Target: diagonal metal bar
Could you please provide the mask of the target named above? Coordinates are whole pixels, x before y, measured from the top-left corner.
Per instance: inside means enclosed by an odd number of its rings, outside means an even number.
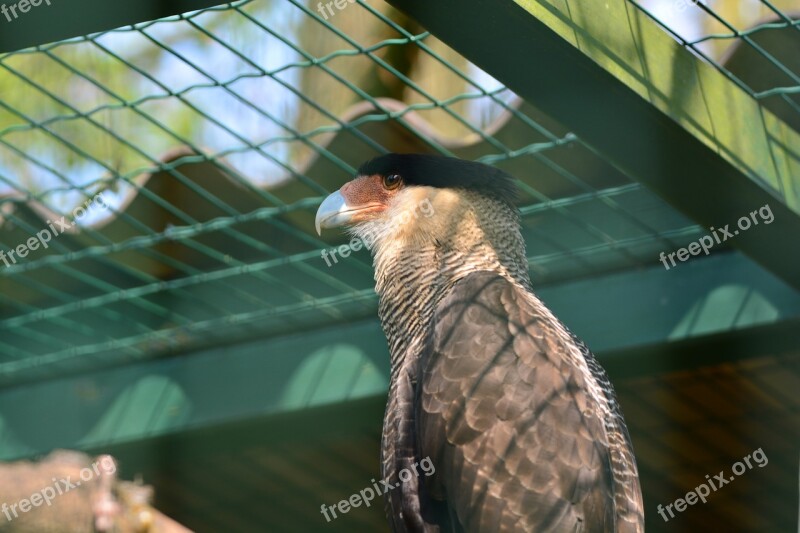
[[[731,243],[796,287],[800,287],[800,252],[792,237],[800,233],[800,190],[798,174],[789,173],[783,163],[788,161],[791,168],[800,168],[800,136],[760,106],[757,101],[687,51],[626,0],[565,6],[560,2],[545,0],[517,1],[475,1],[467,11],[453,0],[430,3],[413,0],[393,0],[389,3],[404,11],[480,67],[574,131],[588,145],[607,156],[615,166],[634,179],[645,184],[689,216],[707,227],[737,219],[768,203],[776,218],[768,230],[744,232]],[[519,68],[520,50],[537,51],[526,57],[526,68]],[[674,78],[691,80],[678,91],[673,85]],[[746,148],[734,132],[748,131]],[[721,102],[738,113],[722,113]],[[472,38],[479,34],[488,36],[488,41]],[[665,58],[673,58],[672,66],[664,63]]]

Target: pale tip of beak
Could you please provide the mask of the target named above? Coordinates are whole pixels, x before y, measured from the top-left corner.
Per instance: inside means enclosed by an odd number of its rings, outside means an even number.
[[[315,227],[319,236],[323,228],[332,228],[341,226],[348,222],[351,217],[350,208],[339,191],[336,191],[325,198],[318,208],[315,219]]]

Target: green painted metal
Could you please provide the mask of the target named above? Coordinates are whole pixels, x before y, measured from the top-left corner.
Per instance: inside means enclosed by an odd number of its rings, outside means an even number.
[[[658,27],[648,16],[626,0],[566,4],[563,0],[475,1],[467,8],[455,0],[432,3],[413,0],[392,0],[392,4],[416,19],[448,44],[567,127],[631,178],[647,185],[680,210],[708,227],[742,217],[766,203],[775,211],[776,224],[770,237],[744,233],[731,243],[795,286],[800,288],[800,252],[794,236],[800,232],[800,134],[783,123],[717,69],[701,61]]]
[[[792,66],[761,38],[766,31],[730,33],[755,53],[737,66],[703,61],[700,43],[672,42],[635,2],[497,1],[395,1],[426,28],[404,21],[378,4],[359,0],[334,19],[322,18],[313,3],[247,0],[150,23],[142,19],[175,13],[168,2],[99,7],[81,22],[68,18],[91,9],[89,0],[74,0],[57,23],[41,23],[41,40],[20,21],[2,27],[0,42],[39,46],[0,57],[0,72],[24,102],[0,101],[0,150],[25,162],[20,174],[0,178],[14,194],[2,198],[1,251],[33,236],[54,213],[52,197],[64,191],[88,198],[100,188],[130,187],[132,195],[101,224],[84,227],[0,273],[0,459],[30,457],[59,446],[116,455],[124,478],[139,474],[156,487],[160,504],[208,530],[377,530],[386,524],[380,506],[327,524],[318,513],[320,503],[334,503],[378,476],[377,456],[389,368],[385,339],[378,323],[369,254],[363,250],[330,267],[319,253],[347,242],[343,234],[315,235],[312,216],[321,197],[351,177],[357,163],[385,151],[440,153],[495,164],[519,178],[522,223],[534,285],[544,302],[597,353],[620,394],[639,455],[648,510],[684,486],[674,478],[705,471],[709,452],[721,457],[756,435],[769,450],[771,468],[784,472],[795,466],[779,431],[734,431],[753,421],[723,418],[708,394],[694,398],[661,373],[679,370],[695,379],[699,368],[747,359],[754,369],[732,372],[758,390],[757,366],[793,364],[787,353],[800,344],[800,294],[791,270],[797,263],[798,149],[796,131],[766,109],[795,113],[792,87],[740,74],[751,65]],[[776,220],[668,271],[659,264],[659,253],[677,250],[769,201]],[[191,74],[187,83],[173,88],[159,68],[144,68],[107,40],[141,40]],[[311,128],[299,127],[243,89],[248,81],[291,94],[294,104],[325,119]],[[258,123],[281,130],[267,139],[195,102],[206,91],[218,91],[220,102],[252,110]],[[202,124],[236,140],[235,147],[204,149],[204,139],[159,112],[171,105],[187,106]],[[395,61],[417,53],[465,84],[445,94]],[[229,70],[195,58],[163,29],[201,35],[207,49],[221,50],[240,68]],[[89,104],[24,68],[27,61],[60,70],[101,96]],[[137,164],[124,170],[66,132],[77,123],[109,142],[109,153],[135,153]],[[306,75],[357,96],[360,102],[345,111],[308,95],[300,81]],[[230,162],[247,153],[260,154],[287,181],[266,188]],[[774,425],[791,409],[792,371],[778,385],[765,384]],[[485,88],[483,75],[435,41],[442,38],[528,100],[516,102],[505,87]],[[77,181],[73,167],[54,164],[39,148],[66,153],[98,170],[91,182]],[[353,74],[367,66],[402,88],[390,99]],[[122,80],[144,79],[149,87],[135,94],[77,57],[118,68]],[[288,50],[281,63],[265,67],[249,45],[263,41]],[[283,23],[302,20],[333,44],[320,51]],[[438,112],[461,129],[458,140],[440,135],[425,117]],[[55,186],[33,191],[19,177],[33,170],[54,176]],[[723,425],[706,454],[681,463],[681,454]],[[465,106],[489,102],[499,112],[491,122],[468,116]],[[381,38],[360,34],[343,17],[353,15],[385,32]],[[114,121],[126,114],[153,134],[144,137]],[[301,162],[273,149],[284,145],[313,156]],[[664,390],[663,399],[647,405],[649,388]],[[707,415],[710,424],[680,424],[687,411],[693,421]],[[233,24],[250,40],[223,31]],[[771,507],[783,513],[781,499],[770,497]],[[794,23],[781,20],[777,27],[794,32]],[[38,136],[39,143],[20,144],[25,135]],[[664,429],[652,429],[670,411]]]
[[[793,53],[800,44],[800,23],[796,20],[797,14],[785,13],[768,0],[759,1],[773,16],[748,29],[740,29],[727,19],[717,7],[697,2],[692,7],[710,19],[719,23],[726,29],[724,33],[710,34],[690,41],[685,39],[667,23],[660,20],[635,0],[629,1],[650,16],[685,47],[715,67],[739,87],[758,100],[796,130],[800,131],[800,82],[797,53]],[[732,43],[724,62],[716,60],[698,45],[711,40]]]
[[[15,18],[9,10],[9,19],[0,15],[0,52],[8,52],[32,46],[96,32],[104,31],[127,25],[183,13],[220,4],[217,0],[141,0],[134,2],[120,2],[114,3],[101,0],[38,0],[38,6],[29,5],[25,12],[14,10]]]
[[[385,394],[388,381],[389,361],[384,335],[374,317],[331,328],[319,328],[299,334],[203,349],[174,357],[36,383],[0,391],[0,460],[28,456],[57,447],[98,448],[249,419],[263,418]],[[764,346],[775,346],[773,342],[741,342],[741,338],[768,338],[771,333],[784,347],[797,345],[800,299],[797,292],[741,254],[728,252],[691,262],[671,272],[659,267],[552,285],[538,291],[543,300],[598,354],[612,376],[649,375],[656,371],[694,368],[736,358],[761,356]]]
[[[302,2],[293,1],[285,5],[345,44],[317,58],[247,1],[113,31],[117,34],[142,39],[209,82],[192,83],[179,91],[106,46],[101,33],[5,55],[0,67],[30,102],[55,102],[61,107],[51,116],[39,117],[0,101],[0,108],[13,119],[0,133],[0,148],[13,152],[34,170],[49,172],[60,181],[57,188],[90,197],[98,187],[130,186],[136,196],[125,209],[113,210],[110,223],[62,237],[21,264],[0,269],[0,285],[7,297],[0,312],[0,384],[18,384],[215,346],[357,321],[374,315],[375,302],[367,253],[333,269],[323,265],[320,250],[341,242],[342,236],[314,236],[310,216],[321,195],[340,185],[363,159],[388,150],[431,151],[497,164],[521,179],[523,228],[536,281],[553,283],[657,264],[658,253],[679,249],[705,233],[696,221],[729,222],[765,192],[738,173],[713,203],[706,198],[731,169],[704,151],[697,160],[698,169],[685,173],[686,152],[703,143],[696,137],[715,125],[710,118],[688,133],[701,109],[692,92],[686,105],[659,99],[666,88],[654,63],[638,69],[609,61],[625,47],[604,49],[590,31],[606,39],[608,27],[592,28],[595,12],[574,10],[575,22],[545,3],[528,6],[569,38],[567,28],[588,25],[572,39],[583,51],[531,17],[519,18],[543,26],[524,36],[527,40],[553,36],[553,60],[564,60],[544,80],[522,79],[532,103],[508,103],[502,89],[486,90],[469,70],[457,66],[431,47],[429,32],[413,33],[366,2],[354,7],[401,37],[364,45]],[[55,214],[40,205],[54,190],[31,192],[15,178],[0,177],[16,194],[0,201],[10,206],[1,240],[3,252],[30,238]],[[253,76],[281,86],[330,123],[304,133],[237,91],[236,84]],[[224,16],[288,47],[297,59],[268,71],[201,22],[207,14]],[[174,102],[185,105],[241,144],[237,148],[204,154],[197,143],[147,109],[148,104]],[[382,56],[381,50],[392,47],[419,50],[469,86],[465,92],[440,98]],[[286,134],[259,143],[191,102],[195,92],[212,88],[255,113],[262,121],[281,127]],[[178,26],[196,32],[247,68],[226,80],[151,30],[158,24]],[[420,95],[421,101],[409,105],[376,97],[331,67],[352,57],[363,58]],[[775,221],[733,241],[770,266],[786,265],[794,256],[771,248],[783,246],[797,217],[781,204],[775,204]],[[292,71],[319,71],[365,101],[343,118],[307,96],[284,75]],[[24,58],[46,62],[98,90],[107,100],[86,112],[70,96],[19,69]],[[14,135],[39,132],[50,145],[109,173],[83,186],[32,150],[18,148]],[[136,153],[145,166],[121,173],[61,132],[59,127],[77,121],[113,141],[114,150]],[[97,119],[100,113],[130,113],[168,141],[186,146],[163,159],[154,156],[124,133]],[[77,65],[63,50],[74,49],[123,66],[125,73],[153,84],[148,92],[129,99],[109,80]],[[259,187],[225,162],[225,158],[253,151],[287,172],[292,179],[278,188]],[[416,114],[437,109],[469,132],[469,142],[455,142],[436,135]],[[458,110],[458,102],[483,99],[502,109],[504,116],[495,124],[477,125]],[[318,156],[307,165],[291,164],[268,149],[279,142],[312,149]],[[588,90],[595,82],[597,96],[616,95],[617,112],[591,113],[592,99],[574,101],[574,90]],[[678,72],[697,65],[662,42],[664,36],[633,13],[658,52],[675,51]],[[517,55],[491,54],[486,69],[520,76]],[[630,177],[655,189],[691,215],[684,218]],[[791,153],[774,153],[778,167],[793,173]],[[616,4],[607,15],[618,31],[623,12]],[[576,76],[577,84],[551,85],[568,74]],[[658,110],[675,105],[676,124]],[[641,144],[626,152],[625,138]],[[774,260],[756,253],[769,246]],[[492,21],[510,8],[502,2]],[[619,81],[636,84],[633,95]],[[649,90],[655,106],[641,99]],[[710,179],[687,185],[701,174]],[[617,74],[611,76],[595,59]]]
[[[69,176],[7,140],[12,134],[41,130],[48,140],[90,162],[100,164],[113,178],[102,180],[107,186],[117,181],[133,187],[139,195],[162,209],[177,227],[154,231],[148,218],[138,218],[125,210],[113,211],[115,216],[139,231],[122,244],[93,228],[82,229],[87,239],[76,246],[92,246],[79,251],[63,237],[52,244],[52,255],[1,270],[1,274],[30,289],[24,303],[9,297],[10,317],[0,328],[23,338],[0,342],[9,364],[2,366],[7,377],[29,369],[39,369],[106,350],[122,355],[147,356],[147,348],[167,343],[175,337],[176,330],[151,331],[155,322],[168,320],[184,330],[197,331],[223,324],[254,321],[267,315],[286,314],[311,307],[328,308],[327,315],[342,315],[333,307],[352,298],[355,287],[319,268],[305,264],[316,252],[287,255],[287,251],[241,231],[235,226],[261,219],[290,238],[318,247],[322,243],[278,219],[294,211],[307,210],[318,200],[308,198],[291,203],[259,187],[223,163],[222,158],[252,149],[289,172],[300,183],[286,194],[296,197],[298,189],[318,195],[328,190],[263,149],[268,143],[292,140],[317,150],[340,173],[352,174],[353,167],[315,139],[323,130],[302,133],[252,103],[230,87],[248,74],[217,84],[225,93],[291,133],[286,139],[275,138],[259,146],[191,103],[187,97],[192,90],[207,88],[207,84],[195,84],[176,94],[153,75],[105,47],[99,33],[67,43],[57,43],[9,55],[0,65],[23,89],[33,91],[32,98],[58,102],[67,113],[39,120],[1,101],[0,106],[19,122],[0,131],[0,144],[28,161],[32,167],[52,173],[63,183],[63,189],[79,192],[89,199],[97,181],[88,186],[76,186]],[[264,33],[276,37],[307,60],[267,72],[254,65],[248,57],[194,21],[203,14],[221,11],[214,8],[165,21],[189,25],[273,80],[278,81],[318,111],[336,119],[340,126],[325,131],[347,132],[381,153],[387,149],[356,128],[343,122],[279,77],[288,68],[317,68],[336,75],[325,63],[348,51],[343,50],[318,60],[243,9],[254,2],[245,0],[221,10],[243,18]],[[141,108],[150,101],[173,97],[243,143],[243,147],[203,156],[199,147]],[[133,74],[144,77],[165,93],[128,101],[112,88],[58,55],[61,46],[85,44],[101,51],[100,56],[119,62]],[[15,55],[45,57],[115,100],[84,113],[57,90],[37,82],[11,65]],[[233,281],[228,282],[229,292],[260,307],[231,319],[225,308],[214,301],[198,301],[189,289],[197,284],[245,275],[257,277],[267,285],[294,292],[294,305],[276,307],[269,301],[238,289]],[[121,174],[58,132],[55,123],[82,120],[119,143],[119,149],[132,151],[152,163],[151,167]],[[158,160],[95,117],[100,111],[131,111],[171,139],[188,147],[169,161]],[[194,197],[209,204],[219,216],[208,224],[136,181],[142,170],[159,171],[178,181]],[[226,195],[202,186],[184,172],[181,166],[210,161],[217,173],[261,200],[258,213],[243,213],[221,199]],[[125,338],[104,334],[106,342],[64,348],[64,339],[43,326],[49,322],[71,332],[87,332],[95,321],[74,320],[75,311],[90,310],[102,319],[104,333],[106,323],[124,319],[137,327],[139,335]],[[312,296],[293,284],[287,284],[266,270],[289,264],[296,270],[337,289],[345,295],[309,302]],[[272,258],[252,265],[199,241],[195,236],[218,230],[232,241]],[[448,109],[450,114],[505,152],[494,159],[507,160],[561,146],[563,141],[548,133],[549,142],[534,142],[521,149],[509,149]],[[402,75],[373,52],[386,45],[412,44],[417,38],[408,38],[365,48],[297,2],[295,7],[353,45],[358,51],[397,75]],[[194,299],[197,306],[214,308],[218,317],[203,321],[153,300],[167,291],[182,298]],[[200,260],[220,263],[230,267],[212,274],[162,251],[162,244],[177,241],[198,254]],[[7,218],[19,234],[10,236],[7,249],[34,236],[50,215],[26,217],[11,213]],[[111,260],[110,255],[135,249],[140,254],[134,261],[146,260],[173,268],[184,277],[166,282],[132,262]],[[424,147],[450,153],[444,146],[422,135],[402,117],[411,110],[449,106],[430,97],[432,104],[411,106],[402,113],[389,112],[381,120],[395,120],[414,133]],[[154,22],[119,31],[142,36],[211,80],[213,74],[147,33]],[[96,294],[87,300],[51,286],[52,276],[43,276],[40,269],[49,266],[70,285],[80,283]],[[33,194],[15,180],[0,175],[0,180],[27,201],[38,200],[54,191]],[[386,109],[384,104],[341,76],[337,80],[380,109]],[[95,259],[103,276],[89,275],[83,259]],[[503,101],[505,107],[540,132],[547,131]],[[109,308],[119,301],[134,307],[123,312]],[[123,286],[129,276],[140,284],[135,287]],[[40,302],[49,298],[52,302],[43,310]],[[18,199],[3,198],[8,204]],[[149,210],[146,214],[164,217]]]
[[[319,251],[345,242],[340,234],[319,239],[312,230],[313,212],[321,196],[350,177],[359,161],[388,150],[435,152],[494,163],[520,178],[523,231],[537,291],[558,316],[590,345],[615,379],[763,355],[763,348],[796,346],[800,302],[796,275],[797,185],[797,134],[759,105],[758,99],[732,80],[686,53],[631,4],[615,0],[603,5],[548,2],[475,2],[468,10],[453,2],[428,3],[397,1],[398,5],[530,101],[509,104],[501,89],[485,90],[471,72],[448,61],[432,44],[429,32],[413,33],[363,1],[356,7],[400,36],[365,45],[295,0],[290,7],[345,43],[319,57],[250,11],[255,1],[238,2],[221,10],[291,48],[297,59],[270,71],[254,67],[252,59],[197,23],[198,13],[166,22],[186,25],[255,70],[224,79],[187,57],[182,65],[211,79],[173,92],[158,77],[104,48],[100,34],[4,56],[0,69],[30,92],[31,101],[57,101],[63,112],[43,119],[0,102],[16,123],[0,132],[0,146],[59,178],[61,188],[90,196],[94,191],[34,153],[15,147],[14,134],[40,131],[46,140],[90,160],[93,155],[58,130],[60,124],[81,120],[145,160],[144,167],[120,174],[104,160],[99,185],[131,185],[136,196],[105,225],[60,238],[48,251],[0,272],[4,298],[0,331],[0,460],[31,456],[58,446],[112,452],[134,469],[162,471],[160,451],[190,448],[187,457],[204,457],[236,435],[257,431],[252,440],[267,446],[279,443],[288,430],[297,441],[330,434],[377,435],[388,376],[387,346],[377,321],[370,260],[365,250],[334,267],[325,266]],[[280,125],[286,133],[259,143],[195,105],[192,110],[242,143],[238,148],[210,154],[147,108],[148,103],[175,100],[192,107],[192,92],[216,87],[247,108],[257,107],[234,88],[251,75],[280,85],[330,122],[320,128],[302,132],[267,109],[254,110],[263,121]],[[772,205],[775,221],[731,242],[778,276],[741,254],[722,248],[667,271],[658,263],[658,253],[676,250],[706,234],[702,226],[725,224],[766,202]],[[417,48],[469,85],[466,91],[440,98],[383,58],[384,47]],[[51,61],[109,97],[89,113],[55,89],[28,78],[13,63],[28,54]],[[154,84],[153,92],[132,98],[71,63],[62,46],[88,46]],[[39,205],[52,191],[31,192],[14,179],[0,176],[19,196],[1,200],[11,208],[2,249],[33,236],[49,215]],[[421,96],[411,105],[377,98],[332,67],[354,55],[366,59]],[[321,72],[365,101],[343,117],[308,97],[283,74],[293,70]],[[95,115],[127,111],[184,148],[160,160]],[[224,160],[254,150],[287,172],[292,179],[277,188],[258,187]],[[437,109],[469,132],[469,142],[451,142],[432,133],[418,114]],[[458,112],[458,102],[487,99],[505,112],[496,124],[478,126]],[[312,149],[318,158],[296,166],[268,151],[279,142]],[[153,24],[145,23],[119,32],[145,36]],[[234,472],[240,485],[249,481],[233,464],[217,473]],[[177,46],[154,39],[163,52],[180,53]],[[341,484],[344,494],[361,481],[356,475]],[[186,483],[203,477],[188,471]],[[709,93],[725,102],[705,102]]]

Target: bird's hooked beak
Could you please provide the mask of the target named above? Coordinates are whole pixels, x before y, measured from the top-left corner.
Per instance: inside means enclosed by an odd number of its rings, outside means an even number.
[[[358,178],[345,184],[342,188],[328,196],[320,205],[316,214],[315,223],[316,230],[320,235],[322,228],[332,228],[355,224],[361,222],[372,220],[387,208],[386,199],[381,193],[380,187],[375,185],[377,178]]]
[[[336,191],[328,196],[320,205],[316,213],[315,224],[316,231],[320,236],[322,228],[333,228],[345,225],[352,221],[355,210],[349,206],[340,191]]]

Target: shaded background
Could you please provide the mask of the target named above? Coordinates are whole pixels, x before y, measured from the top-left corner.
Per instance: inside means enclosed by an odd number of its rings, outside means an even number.
[[[798,253],[800,38],[795,2],[609,2],[610,7],[532,1],[535,18],[509,2],[478,2],[471,10],[398,1],[401,11],[380,2],[347,4],[325,19],[314,3],[256,0],[216,6],[211,2],[151,2],[123,8],[89,1],[38,8],[10,23],[0,18],[0,91],[0,249],[7,252],[98,193],[111,207],[93,210],[71,231],[11,267],[0,266],[0,459],[38,457],[57,447],[114,454],[125,477],[140,476],[155,489],[157,508],[197,531],[387,530],[381,505],[357,509],[327,524],[319,505],[333,505],[377,479],[380,428],[388,376],[388,353],[377,320],[369,255],[363,250],[329,268],[320,251],[345,242],[344,235],[315,236],[312,217],[321,198],[344,183],[361,161],[386,151],[442,153],[497,164],[520,179],[523,226],[534,283],[545,303],[598,354],[617,388],[639,461],[649,530],[793,531],[797,526],[799,339]],[[776,219],[667,272],[657,259],[769,202]],[[759,447],[770,460],[665,524],[655,506],[666,505]]]

